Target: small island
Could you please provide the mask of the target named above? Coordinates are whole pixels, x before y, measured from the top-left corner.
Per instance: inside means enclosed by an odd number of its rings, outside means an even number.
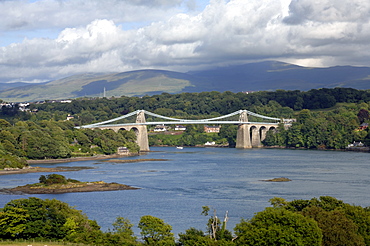
[[[78,192],[90,192],[103,191],[126,190],[134,190],[139,188],[132,187],[127,185],[115,183],[106,183],[102,181],[88,182],[82,182],[77,180],[71,179],[66,179],[63,175],[55,174],[50,174],[48,175],[41,175],[39,179],[39,183],[31,184],[26,185],[8,189],[0,189],[0,192],[4,193],[15,194],[19,194],[23,193],[28,194],[56,194]]]
[[[281,178],[275,178],[266,180],[262,180],[260,181],[269,182],[287,182],[292,181],[291,179],[283,177],[279,177]]]

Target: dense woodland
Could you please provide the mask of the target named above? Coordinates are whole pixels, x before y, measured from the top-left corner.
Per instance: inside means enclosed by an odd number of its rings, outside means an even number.
[[[89,220],[82,212],[71,207],[66,203],[56,200],[43,200],[35,197],[13,200],[7,203],[0,211],[0,240],[23,240],[60,241],[78,243],[89,245],[172,245],[187,246],[202,245],[206,246],[249,245],[253,246],[274,245],[289,246],[293,245],[320,246],[355,246],[370,245],[370,209],[345,203],[332,197],[324,196],[319,198],[313,198],[309,200],[294,200],[289,202],[282,198],[275,197],[270,200],[272,206],[255,214],[250,220],[242,219],[231,232],[227,227],[227,219],[222,221],[217,216],[217,211],[206,206],[199,210],[199,216],[205,215],[205,221],[204,230],[189,225],[189,229],[176,236],[172,233],[172,226],[166,223],[162,219],[148,215],[142,216],[137,226],[140,230],[140,236],[134,235],[132,222],[123,217],[117,217],[110,230],[103,232],[95,221]]]
[[[281,118],[294,118],[298,120],[288,129],[281,127],[275,132],[269,132],[264,142],[265,146],[277,146],[299,148],[322,149],[344,149],[351,143],[355,141],[370,145],[370,137],[369,128],[363,130],[359,128],[362,123],[369,123],[370,97],[370,91],[358,90],[347,88],[311,90],[306,92],[294,91],[255,92],[253,93],[211,92],[172,94],[164,93],[160,95],[139,97],[101,98],[84,98],[73,100],[69,103],[53,102],[31,103],[26,111],[21,111],[17,105],[3,106],[0,111],[0,168],[9,167],[17,167],[25,165],[24,159],[65,158],[73,156],[87,156],[99,154],[114,154],[119,146],[126,146],[135,154],[139,149],[135,142],[136,136],[134,132],[126,131],[115,132],[110,130],[75,129],[76,126],[98,122],[120,116],[139,109],[144,109],[161,115],[179,118],[198,119],[214,117],[231,113],[241,109],[245,109],[263,115]],[[197,125],[190,125],[182,135],[158,135],[150,134],[150,145],[175,145],[190,146],[201,145],[208,141],[213,141],[222,146],[234,146],[237,126],[233,125],[222,125],[220,133],[203,133],[203,126]],[[147,116],[148,121],[152,119]],[[68,115],[71,119],[67,120]]]
[[[4,119],[0,119],[0,169],[9,168],[20,168],[27,165],[25,159],[48,159],[67,158],[75,156],[88,156],[102,154],[108,155],[117,153],[117,147],[124,146],[129,148],[132,153],[137,153],[140,149],[135,142],[136,138],[135,132],[125,131],[121,131],[117,133],[111,130],[107,130],[75,129],[73,123],[68,121],[55,121],[51,120],[31,121],[18,121],[12,125]]]
[[[80,98],[69,103],[51,102],[29,104],[29,111],[20,111],[17,105],[2,107],[0,113],[0,168],[19,168],[27,165],[26,159],[63,158],[78,156],[115,153],[118,146],[125,146],[135,153],[139,150],[135,142],[136,136],[134,132],[105,130],[77,129],[74,127],[117,117],[139,109],[143,109],[170,117],[199,119],[219,116],[243,109],[272,117],[297,119],[290,128],[279,127],[276,132],[269,132],[264,144],[268,146],[321,149],[343,149],[350,143],[358,140],[370,146],[370,137],[369,128],[360,129],[360,124],[369,123],[370,92],[344,88],[312,90],[307,92],[293,91],[285,91],[245,93],[217,92],[170,94],[164,93],[160,95],[142,97],[100,98]],[[91,221],[81,212],[58,200],[45,200],[31,197],[27,199],[12,200],[0,210],[0,239],[57,240],[94,245],[258,245],[370,245],[370,209],[347,204],[332,197],[320,197],[319,199],[287,201],[281,198],[270,199],[272,206],[256,214],[249,220],[243,220],[230,231],[225,224],[216,217],[216,212],[207,207],[203,207],[202,214],[207,216],[205,220],[205,231],[191,227],[176,238],[172,231],[172,227],[159,218],[151,216],[143,216],[137,226],[141,230],[140,237],[135,236],[132,230],[133,224],[123,217],[118,217],[108,232],[103,232],[95,221]],[[237,125],[222,126],[220,133],[204,133],[201,125],[190,125],[184,133],[177,135],[150,135],[150,144],[159,144],[192,146],[214,140],[218,144],[232,146],[235,142]],[[66,120],[69,114],[74,119]]]

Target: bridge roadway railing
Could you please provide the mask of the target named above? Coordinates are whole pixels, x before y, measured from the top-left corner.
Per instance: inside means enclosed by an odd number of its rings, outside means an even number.
[[[259,125],[276,125],[280,123],[272,122],[251,122],[231,121],[206,121],[200,120],[190,121],[186,120],[188,121],[167,122],[163,121],[163,122],[159,121],[155,122],[135,123],[126,123],[118,124],[98,125],[93,124],[91,125],[82,126],[79,128],[89,128],[108,127],[118,127],[122,126],[143,125],[165,125],[192,124],[236,124]]]
[[[246,110],[239,110],[229,114],[213,118],[196,120],[192,119],[185,119],[173,118],[160,115],[144,110],[137,110],[130,113],[116,118],[105,121],[78,127],[76,128],[95,128],[98,126],[102,126],[106,124],[130,117],[142,113],[155,117],[161,118],[167,120],[171,120],[168,122],[145,122],[125,123],[119,125],[130,125],[134,124],[138,125],[142,124],[143,125],[169,124],[208,124],[206,123],[213,124],[249,124],[253,122],[235,121],[217,121],[223,119],[244,113],[257,117],[264,119],[273,120],[281,122],[283,119],[260,115]],[[118,124],[114,125],[118,127]],[[269,122],[265,124],[270,124]],[[271,124],[276,124],[275,122]]]

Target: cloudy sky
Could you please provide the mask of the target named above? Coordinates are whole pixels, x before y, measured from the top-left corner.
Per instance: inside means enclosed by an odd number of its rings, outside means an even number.
[[[121,72],[146,68],[165,69],[184,72],[202,68],[267,60],[278,60],[306,66],[324,66],[345,65],[370,66],[370,0],[103,0],[0,0],[0,82],[38,82],[56,79],[79,73],[92,72]]]

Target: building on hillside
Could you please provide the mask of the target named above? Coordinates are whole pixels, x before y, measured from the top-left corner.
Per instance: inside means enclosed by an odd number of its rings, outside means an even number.
[[[367,123],[363,123],[359,126],[359,130],[363,130],[367,129],[369,124]]]
[[[167,127],[163,125],[156,125],[154,129],[154,132],[163,132],[167,131]]]
[[[182,125],[176,125],[175,127],[175,131],[185,131],[186,129],[186,127]]]
[[[287,124],[292,123],[296,122],[296,119],[294,118],[290,119],[283,119],[283,123],[285,124],[289,123]]]
[[[117,154],[120,155],[128,155],[129,153],[129,149],[126,147],[118,147],[117,150]]]
[[[219,124],[218,126],[211,126],[205,125],[204,128],[204,132],[209,133],[218,133],[220,132],[220,128]]]
[[[349,148],[352,147],[364,147],[365,146],[361,141],[359,142],[354,141],[351,145],[350,143],[347,147]]]
[[[22,112],[31,111],[28,108],[28,106],[31,104],[27,103],[0,103],[0,109],[4,107],[8,109],[12,109],[19,108],[17,109]]]
[[[73,116],[69,114],[68,115],[66,119],[67,121],[75,118],[73,117],[75,116]]]

